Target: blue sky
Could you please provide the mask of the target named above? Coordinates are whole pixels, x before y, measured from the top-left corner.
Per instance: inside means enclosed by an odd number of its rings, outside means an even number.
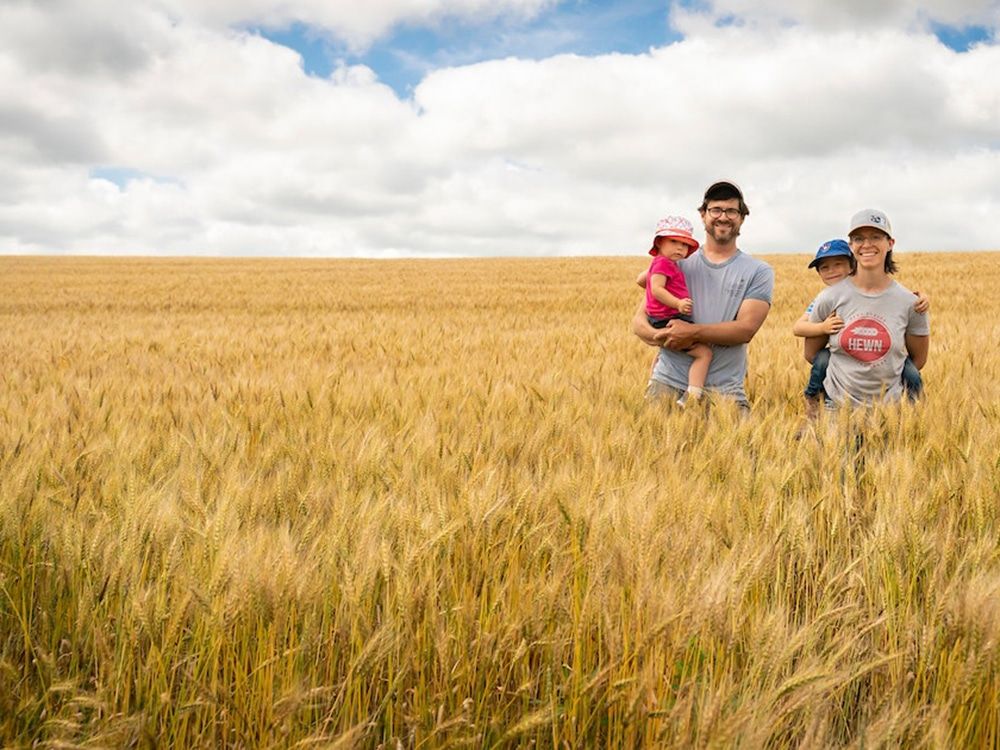
[[[680,39],[669,27],[667,4],[648,0],[605,1],[601,0],[580,0],[563,3],[529,20],[505,18],[480,24],[453,17],[445,18],[431,26],[398,25],[364,52],[352,54],[346,45],[317,29],[298,23],[282,29],[251,27],[252,31],[300,53],[306,73],[326,77],[338,62],[367,65],[402,98],[407,98],[426,73],[436,68],[456,66],[513,56],[524,59],[541,59],[564,53],[590,56],[613,52],[642,53]]]
[[[943,44],[958,52],[965,52],[975,44],[988,41],[991,36],[990,31],[984,27],[975,25],[956,27],[935,23],[930,25],[932,31]]]
[[[299,22],[279,29],[251,25],[248,30],[300,53],[306,74],[327,77],[337,64],[362,64],[374,70],[380,81],[392,87],[400,98],[408,98],[417,84],[431,70],[508,57],[540,59],[566,53],[589,56],[611,53],[640,54],[682,39],[681,35],[670,27],[667,3],[655,0],[572,0],[557,5],[531,19],[506,18],[480,23],[449,16],[427,27],[401,23],[362,52],[352,52],[347,45],[322,30]],[[946,47],[964,53],[973,45],[990,39],[990,31],[981,25],[950,26],[935,22],[929,25],[930,30]]]
[[[754,210],[742,236],[748,253],[812,252],[821,241],[844,234],[843,220],[867,205],[889,213],[905,250],[999,249],[994,217],[1000,214],[1000,43],[1000,6],[996,0],[885,0],[865,4],[862,24],[855,3],[773,0],[370,0],[133,0],[112,13],[96,2],[0,2],[0,170],[0,253],[35,253],[414,257],[636,254],[640,262],[657,217],[694,211],[705,185],[721,177],[740,181]]]

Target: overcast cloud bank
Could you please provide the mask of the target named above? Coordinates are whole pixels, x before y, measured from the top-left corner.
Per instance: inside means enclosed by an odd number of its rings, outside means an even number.
[[[810,252],[825,239],[843,235],[848,217],[864,205],[883,208],[893,219],[901,249],[996,249],[1000,246],[992,218],[1000,214],[1000,48],[995,42],[1000,13],[996,2],[798,3],[791,18],[783,2],[728,0],[671,11],[670,21],[683,40],[638,54],[561,55],[535,60],[504,58],[432,71],[403,99],[368,67],[341,64],[326,79],[306,74],[299,54],[244,29],[250,24],[306,23],[359,49],[373,43],[399,23],[432,24],[452,15],[473,22],[530,17],[559,10],[547,0],[392,0],[359,6],[355,3],[165,0],[128,6],[99,2],[7,2],[0,18],[0,252],[32,253],[376,256],[641,254],[658,216],[681,212],[693,218],[704,185],[722,176],[742,183],[752,211],[741,244],[753,253]],[[989,37],[963,52],[949,48],[931,31],[940,24],[984,29]]]

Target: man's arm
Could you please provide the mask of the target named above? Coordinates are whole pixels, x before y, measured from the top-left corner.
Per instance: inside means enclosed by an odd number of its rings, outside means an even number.
[[[649,323],[645,311],[645,301],[643,298],[638,305],[632,323],[632,327],[633,333],[645,343],[651,346],[662,347],[660,339],[665,329],[655,329]]]
[[[662,345],[674,350],[683,350],[697,343],[702,343],[731,346],[748,343],[760,328],[769,313],[770,304],[762,300],[746,299],[740,304],[735,320],[711,324],[693,324],[678,320],[673,320],[657,334],[662,334]]]
[[[927,362],[929,351],[929,335],[921,335],[905,334],[904,340],[907,351],[914,364],[918,370],[922,369]]]

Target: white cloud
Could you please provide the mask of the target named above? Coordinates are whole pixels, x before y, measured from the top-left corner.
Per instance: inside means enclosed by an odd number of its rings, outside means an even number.
[[[716,28],[644,55],[561,56],[538,61],[506,59],[433,71],[402,101],[366,67],[341,67],[327,80],[305,75],[297,54],[258,36],[165,16],[145,6],[132,6],[95,37],[110,44],[101,54],[89,50],[88,36],[62,28],[72,22],[91,29],[106,8],[55,3],[15,3],[0,10],[0,109],[0,252],[387,255],[641,253],[660,214],[693,213],[705,185],[723,175],[743,183],[752,210],[743,241],[751,252],[808,251],[844,230],[843,223],[857,208],[872,204],[890,212],[903,249],[998,248],[988,217],[1000,214],[1000,86],[995,81],[1000,47],[987,43],[959,55],[924,32],[894,29]],[[138,176],[120,186],[99,177],[109,167]],[[37,50],[60,47],[42,60]]]
[[[376,0],[369,2],[354,0],[287,0],[277,3],[272,0],[163,0],[164,5],[179,17],[191,19],[217,27],[252,24],[278,28],[297,22],[323,28],[357,49],[363,48],[395,26],[402,24],[423,25],[435,23],[447,17],[473,19],[481,23],[506,16],[525,19],[537,15],[541,10],[555,5],[558,0]]]
[[[67,73],[79,78],[97,75],[126,78],[134,71],[151,63],[155,56],[163,52],[169,43],[170,23],[165,16],[140,3],[117,3],[112,0],[49,0],[40,3],[32,0],[7,0],[0,8],[0,48],[38,74]]]
[[[787,24],[803,25],[813,29],[869,31],[875,29],[925,30],[930,22],[961,27],[976,25],[994,29],[1000,24],[1000,8],[994,0],[849,0],[834,2],[827,0],[800,0],[792,4],[782,0],[709,0],[694,7],[675,6],[671,14],[675,27],[685,33],[700,33],[720,22],[761,28]]]

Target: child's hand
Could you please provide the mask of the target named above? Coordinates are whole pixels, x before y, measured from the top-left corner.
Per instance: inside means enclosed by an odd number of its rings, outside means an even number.
[[[824,333],[828,334],[832,334],[837,332],[843,328],[844,323],[835,310],[823,321],[822,326]]]
[[[678,309],[679,312],[683,314],[688,315],[692,314],[693,308],[693,301],[689,298],[685,298],[680,301]]]
[[[929,309],[929,298],[924,294],[918,291],[912,292],[918,297],[914,305],[914,310],[919,313],[926,313]]]

